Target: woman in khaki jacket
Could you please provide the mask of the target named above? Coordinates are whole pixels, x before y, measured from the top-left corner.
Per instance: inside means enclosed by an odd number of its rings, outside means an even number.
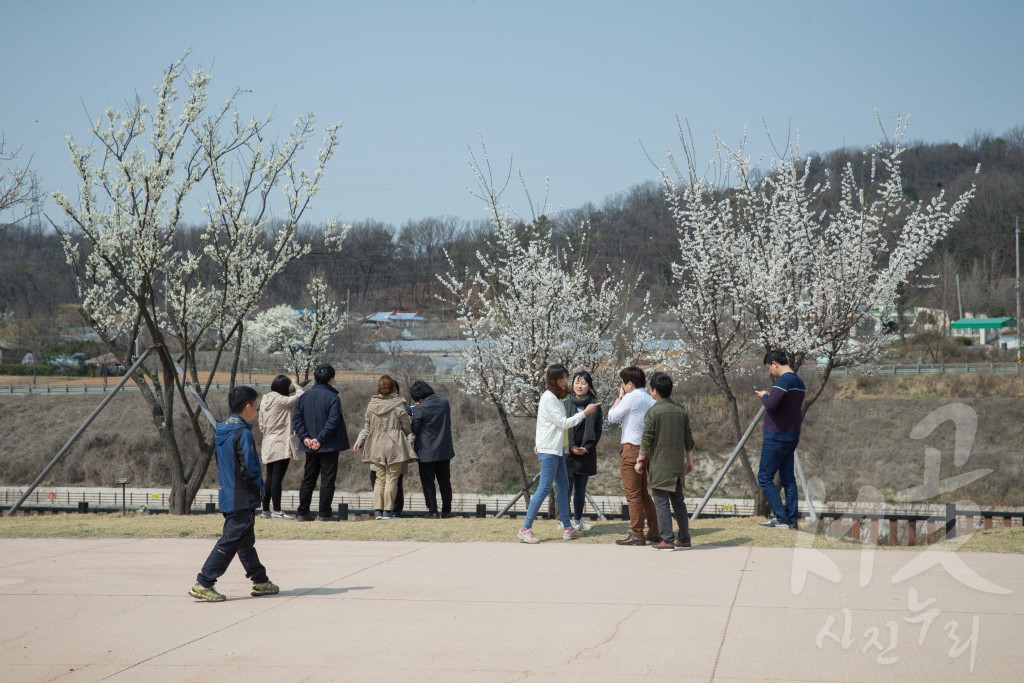
[[[282,483],[292,458],[299,459],[299,453],[293,437],[292,424],[292,414],[296,401],[304,391],[286,375],[278,375],[271,384],[271,391],[264,394],[261,400],[258,419],[260,430],[263,435],[261,458],[266,467],[265,488],[262,501],[262,518],[290,519],[292,517],[281,510]]]
[[[397,382],[390,375],[382,375],[378,381],[377,394],[371,398],[365,414],[366,425],[359,434],[353,450],[363,450],[362,462],[372,464],[376,474],[374,489],[374,505],[377,519],[392,519],[396,496],[398,479],[404,472],[406,463],[417,460],[412,444],[411,420],[405,399],[399,394]]]

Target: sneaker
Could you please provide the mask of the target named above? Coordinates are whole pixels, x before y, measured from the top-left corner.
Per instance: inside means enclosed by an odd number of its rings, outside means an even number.
[[[383,511],[378,510],[376,511],[375,512],[375,520],[380,520],[384,519],[383,515]]]
[[[539,543],[539,539],[536,538],[531,529],[521,528],[517,533],[518,540],[524,543],[530,544],[534,544]]]
[[[768,521],[760,523],[759,526],[769,528],[774,528],[791,529],[790,525],[784,522],[778,518],[774,518]]]
[[[663,540],[659,540],[658,544],[653,544],[652,548],[656,550],[669,551],[673,551],[677,548],[673,543],[667,542]]]
[[[382,516],[381,519],[386,520],[390,520],[397,519],[399,515],[395,515],[394,513],[388,511],[384,511]]]
[[[263,519],[270,519],[272,516],[271,512],[265,510],[260,512],[259,517]]]
[[[582,532],[570,526],[564,529],[562,536],[563,540],[573,540],[582,537]]]
[[[275,511],[270,514],[270,518],[277,519],[292,519],[292,516],[282,511]]]
[[[592,525],[581,519],[572,521],[572,526],[579,531],[590,531],[593,527]]]
[[[268,581],[261,583],[254,583],[252,587],[251,594],[254,597],[278,594],[280,590],[279,587],[268,580]]]
[[[211,602],[219,602],[227,600],[225,596],[212,587],[205,587],[197,583],[188,592],[189,595],[200,600]]]

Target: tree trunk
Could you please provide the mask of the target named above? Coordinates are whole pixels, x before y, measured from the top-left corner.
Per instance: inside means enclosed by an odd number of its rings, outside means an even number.
[[[492,397],[492,401],[496,407],[501,420],[506,439],[513,453],[514,458],[519,466],[523,488],[524,490],[528,490],[529,486],[529,479],[527,476],[524,460],[518,445],[517,439],[511,426],[507,412],[501,404]]]
[[[753,495],[755,513],[769,515],[770,511],[767,501],[761,488],[757,481],[752,464],[744,447],[739,450],[739,457],[742,463],[741,467],[751,488]],[[730,412],[730,420],[733,428],[734,438],[737,444],[742,437],[744,431],[741,427],[738,408],[738,403],[734,395],[729,391],[725,393]]]

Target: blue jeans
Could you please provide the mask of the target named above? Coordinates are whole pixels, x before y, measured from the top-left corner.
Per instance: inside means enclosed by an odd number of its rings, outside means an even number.
[[[568,476],[564,456],[542,453],[538,455],[540,465],[540,478],[536,489],[529,503],[525,520],[523,524],[523,529],[531,529],[540,507],[550,492],[553,482],[555,486],[558,511],[563,528],[572,528],[569,516],[568,483]]]
[[[783,522],[791,526],[798,523],[798,494],[794,471],[794,455],[797,445],[796,441],[780,441],[770,436],[764,435],[757,479],[775,516]],[[783,504],[779,488],[774,482],[774,477],[777,472],[785,494],[785,506]]]

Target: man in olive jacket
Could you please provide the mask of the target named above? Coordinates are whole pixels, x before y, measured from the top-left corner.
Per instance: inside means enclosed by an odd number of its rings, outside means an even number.
[[[688,526],[688,513],[683,493],[685,474],[693,470],[694,442],[687,412],[682,406],[671,400],[673,385],[671,376],[657,371],[650,379],[650,394],[656,401],[645,416],[642,438],[636,469],[640,474],[646,466],[658,520],[660,542],[652,546],[657,550],[672,550],[691,547],[691,539]],[[669,507],[670,503],[679,527],[679,538],[673,536],[672,517]]]

